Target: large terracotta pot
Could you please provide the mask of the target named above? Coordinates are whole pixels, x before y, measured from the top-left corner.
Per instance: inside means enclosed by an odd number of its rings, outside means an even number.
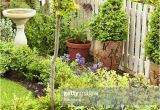
[[[113,70],[117,70],[119,66],[121,60],[123,47],[123,41],[110,41],[102,42],[95,40],[97,41],[93,41],[92,45],[93,43],[93,45],[92,49],[95,62],[95,63],[100,62],[104,63],[103,64],[103,66],[106,66]]]
[[[160,83],[160,63],[159,65],[152,62],[151,61],[150,68],[150,83],[153,85],[157,85],[157,87]]]
[[[76,58],[76,54],[78,53],[83,57],[86,59],[88,59],[90,56],[89,51],[91,44],[90,40],[89,42],[88,40],[86,44],[76,44],[74,43],[74,39],[69,39],[71,40],[67,40],[67,45],[68,49],[71,59],[75,59]]]

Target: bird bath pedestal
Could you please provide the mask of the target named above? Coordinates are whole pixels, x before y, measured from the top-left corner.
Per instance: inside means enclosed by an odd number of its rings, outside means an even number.
[[[24,32],[25,25],[24,27],[25,23],[29,20],[29,18],[33,17],[36,13],[36,11],[32,9],[22,8],[17,8],[13,9],[8,9],[3,11],[3,15],[6,17],[10,18],[16,25],[17,30],[15,38],[15,44],[20,45],[28,44],[27,43],[27,39]]]

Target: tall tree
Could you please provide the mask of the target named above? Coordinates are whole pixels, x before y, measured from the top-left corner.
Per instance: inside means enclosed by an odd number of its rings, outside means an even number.
[[[55,109],[54,106],[55,101],[54,100],[55,96],[54,98],[54,80],[56,72],[55,69],[56,61],[57,55],[58,57],[59,43],[60,32],[61,22],[62,18],[68,15],[68,13],[70,13],[74,11],[77,11],[78,7],[78,6],[75,2],[74,0],[53,0],[53,8],[56,18],[55,33],[55,38],[54,51],[54,55],[52,59],[51,67],[50,82],[50,89],[51,87],[50,92],[51,108],[53,110]]]

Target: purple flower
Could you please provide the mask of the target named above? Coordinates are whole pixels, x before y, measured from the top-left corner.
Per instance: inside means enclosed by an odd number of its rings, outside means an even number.
[[[85,64],[85,59],[86,58],[82,57],[78,59],[78,63],[82,65]]]
[[[104,67],[103,69],[107,71],[109,70],[109,67]]]
[[[92,69],[94,71],[96,71],[98,67],[98,65],[97,64],[93,64]]]
[[[98,62],[97,65],[98,67],[102,66],[103,63],[102,62]]]
[[[78,52],[76,55],[76,59],[80,59],[81,57],[81,56]]]
[[[70,55],[69,54],[65,54],[63,55],[67,58],[70,58]]]
[[[66,57],[64,56],[61,57],[62,61],[65,61]]]

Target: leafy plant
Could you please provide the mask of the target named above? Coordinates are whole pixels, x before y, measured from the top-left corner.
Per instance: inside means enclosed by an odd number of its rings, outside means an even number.
[[[88,29],[89,25],[88,27],[88,22],[84,20],[81,20],[77,17],[75,17],[73,18],[71,23],[72,23],[70,27],[72,31],[71,32],[71,38],[75,39],[75,43],[86,43],[87,39],[87,36],[88,32],[87,34],[89,27]],[[80,24],[77,24],[77,20],[79,23]]]
[[[40,9],[40,5],[39,1],[35,0],[22,0],[25,2],[32,8],[38,10]]]
[[[14,43],[11,42],[5,43],[1,41],[0,44],[0,53],[1,51],[0,58],[1,62],[0,63],[0,67],[1,75],[8,71],[13,70],[11,71],[16,71],[20,76],[25,77],[29,79],[31,76],[26,72],[28,72],[27,70],[27,66],[32,62],[36,60],[37,56],[36,52],[31,50],[28,46],[17,47]]]
[[[122,4],[123,6],[122,0],[107,0],[100,8],[100,10],[98,14],[93,20],[90,24],[90,28],[91,34],[93,38],[104,42],[110,40],[116,41],[118,40],[122,40],[127,38],[127,18],[126,14],[124,10],[122,10]]]
[[[38,54],[44,55],[49,54],[53,54],[54,48],[54,40],[55,34],[54,29],[55,31],[55,26],[53,25],[55,22],[55,17],[52,13],[52,15],[47,15],[44,13],[37,13],[35,16],[28,21],[25,27],[25,32],[28,40],[28,44],[32,49],[35,48],[40,53]],[[71,15],[68,15],[68,16],[62,19],[61,28],[60,45],[59,54],[62,54],[66,52],[67,50],[66,44],[66,40],[71,37],[70,32],[71,34],[71,29],[69,28],[71,21]]]
[[[159,58],[160,53],[160,49],[159,44],[160,46],[160,39],[159,41],[160,37],[159,31],[160,27],[160,21],[159,23],[160,14],[160,8],[156,8],[158,9],[155,9],[153,13],[149,24],[150,26],[150,31],[148,32],[147,37],[144,43],[145,51],[146,56],[152,61],[157,64],[160,64],[160,56]]]
[[[160,3],[160,1],[158,0],[130,0],[133,2],[137,2],[151,5],[156,6],[158,6]]]
[[[0,38],[1,40],[6,42],[11,41],[13,41],[15,34],[15,30],[13,30],[12,25],[13,25],[11,21],[12,20],[6,19],[0,19]]]
[[[30,8],[30,6],[25,2],[13,0],[11,0],[10,3],[9,8]]]
[[[50,58],[46,59],[47,58],[43,59],[45,58],[39,58],[39,60],[37,60],[28,65],[27,68],[29,72],[30,76],[32,76],[32,77],[37,79],[43,83],[45,85],[47,85],[49,82],[50,70],[51,72],[50,66],[51,60]],[[57,58],[56,72],[57,74],[55,75],[56,79],[55,82],[56,88],[57,88],[69,78],[73,75],[73,71],[70,67],[66,65],[66,62],[64,62],[59,58]]]
[[[55,17],[52,15],[48,15],[40,13],[37,13],[35,16],[28,21],[25,28],[25,32],[28,40],[28,44],[32,49],[36,48],[39,53],[43,55],[44,54],[48,54],[53,53],[54,47],[54,30],[55,28],[53,24],[55,23]]]

